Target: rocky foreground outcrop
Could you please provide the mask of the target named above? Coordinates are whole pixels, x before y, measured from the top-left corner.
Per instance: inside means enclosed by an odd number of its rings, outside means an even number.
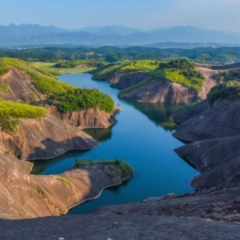
[[[233,136],[240,135],[240,123],[239,119],[240,115],[240,102],[231,102],[227,100],[222,100],[220,99],[211,104],[206,100],[195,105],[175,115],[174,120],[175,121],[181,124],[173,135],[177,138],[188,141],[196,141],[215,138]]]
[[[98,209],[91,214],[98,215],[113,215],[111,214],[130,216],[139,215],[162,216],[197,219],[204,219],[209,221],[240,222],[240,197],[239,195],[240,187],[230,189],[220,188],[213,191],[193,194],[187,193],[189,194],[180,195],[170,194],[166,196],[158,198],[154,198],[147,199],[140,203],[132,203],[119,206],[109,206]]]
[[[119,240],[125,239],[148,240],[190,240],[194,239],[201,240],[217,239],[224,240],[233,240],[238,239],[240,233],[239,216],[239,189],[237,188],[226,192],[225,189],[212,193],[180,196],[172,195],[163,198],[149,199],[141,203],[137,203],[118,206],[111,206],[102,208],[91,214],[80,216],[71,216],[42,218],[36,219],[16,221],[0,220],[0,229],[2,238],[12,240],[18,239],[23,240],[33,239],[38,240],[46,239],[47,240],[57,239],[86,240],[100,240],[104,239]],[[232,200],[233,196],[237,200]]]
[[[80,129],[65,123],[59,120],[51,115],[48,115],[39,120],[33,119],[20,119],[20,123],[17,131],[13,133],[1,132],[0,139],[0,154],[10,153],[22,160],[26,160],[49,159],[54,158],[67,152],[71,150],[88,150],[93,148],[97,146],[98,142]]]
[[[66,213],[71,208],[85,201],[98,197],[102,190],[108,187],[122,184],[122,179],[121,175],[114,175],[111,170],[110,165],[106,164],[96,165],[75,169],[59,175],[38,176],[29,174],[34,164],[24,161],[20,161],[12,155],[0,155],[0,184],[1,188],[0,201],[0,218],[10,219],[33,218],[47,216],[58,216]]]
[[[175,150],[176,153],[188,161],[197,168],[201,175],[194,178],[191,183],[192,187],[197,190],[212,189],[222,187],[229,187],[240,186],[240,157],[239,159],[240,127],[239,117],[240,111],[240,102],[219,99],[212,103],[211,103],[206,100],[186,109],[175,115],[174,120],[179,123],[181,123],[177,130],[173,135],[178,139],[193,142]]]

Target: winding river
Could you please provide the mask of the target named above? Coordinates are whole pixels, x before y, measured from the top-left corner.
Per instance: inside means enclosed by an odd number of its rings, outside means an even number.
[[[188,192],[193,192],[189,185],[191,179],[198,174],[196,170],[189,165],[174,153],[172,150],[184,144],[172,137],[175,126],[170,120],[172,116],[180,106],[165,104],[149,104],[139,103],[122,100],[117,97],[119,90],[110,87],[109,83],[102,81],[93,81],[90,74],[66,74],[59,77],[64,82],[83,88],[96,88],[109,95],[114,99],[115,103],[122,109],[121,113],[117,116],[118,124],[108,129],[97,129],[85,130],[91,135],[97,139],[100,143],[98,147],[90,151],[76,151],[68,153],[51,161],[42,161],[35,163],[34,172],[48,175],[60,173],[70,169],[76,159],[90,159],[94,160],[113,159],[119,159],[129,162],[135,170],[135,176],[131,181],[121,186],[105,190],[99,198],[88,202],[77,207],[71,210],[68,214],[80,214],[89,212],[101,206],[119,204],[131,202],[138,202],[153,196],[160,196],[172,193],[180,194]]]

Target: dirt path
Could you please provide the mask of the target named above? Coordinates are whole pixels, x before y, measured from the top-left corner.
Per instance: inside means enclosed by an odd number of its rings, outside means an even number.
[[[208,65],[200,64],[196,64],[196,70],[202,73],[206,80],[203,85],[202,88],[202,89],[199,93],[199,97],[202,99],[206,99],[208,94],[212,87],[214,87],[217,83],[213,76],[218,74],[222,72],[226,72],[232,70],[240,70],[240,63],[236,63],[236,64],[227,65],[219,66]]]

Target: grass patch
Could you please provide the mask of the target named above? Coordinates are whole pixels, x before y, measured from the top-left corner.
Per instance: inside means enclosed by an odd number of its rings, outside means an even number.
[[[47,109],[46,109],[42,107],[38,107],[27,104],[18,103],[10,102],[0,99],[0,125],[3,131],[5,131],[11,133],[15,131],[19,123],[19,119],[22,118],[30,118],[37,119],[43,117],[47,113]]]
[[[230,82],[222,83],[221,83],[212,88],[209,94],[208,95],[208,100],[212,103],[214,103],[215,100],[220,99],[226,99],[231,101],[235,101],[240,99],[240,83],[237,81],[228,81]]]
[[[23,214],[19,212],[18,215],[19,218],[23,218],[25,216]]]
[[[71,186],[72,186],[72,183],[70,181],[63,177],[58,177],[57,179]]]
[[[132,73],[141,71],[148,72],[158,68],[159,64],[159,62],[154,60],[139,60],[135,61],[125,61],[113,63],[106,65],[90,72],[94,74],[92,78],[92,79],[101,80],[105,80],[107,79],[116,73],[120,72],[125,73]]]
[[[73,164],[73,168],[84,167],[94,165],[110,165],[110,169],[114,177],[115,176],[121,175],[122,178],[125,179],[133,176],[133,172],[134,173],[132,168],[128,163],[117,160],[110,161],[108,160],[104,160],[100,162],[96,161],[88,160],[76,160],[74,166]]]
[[[4,83],[0,83],[0,91],[4,92],[5,93],[9,93],[8,86],[8,85]]]
[[[0,75],[2,75],[9,72],[11,68],[9,65],[4,62],[5,61],[0,60]]]
[[[121,72],[137,72],[141,71],[148,72],[157,69],[159,65],[159,61],[151,60],[140,60],[138,61],[133,61],[131,62],[127,65],[121,68]]]
[[[46,67],[50,67],[50,63],[38,63],[37,66],[39,69],[37,69],[23,61],[17,59],[5,58],[0,59],[6,66],[15,67],[27,73],[32,79],[32,83],[38,91],[47,96],[52,104],[58,106],[61,111],[64,112],[76,111],[84,109],[93,108],[98,108],[101,110],[108,112],[112,112],[114,108],[114,103],[112,99],[107,95],[101,92],[96,89],[91,90],[85,89],[80,89],[65,83],[57,80],[56,76],[42,68],[40,69],[39,67],[41,64]],[[21,117],[28,117],[26,113],[29,113],[31,118],[33,117],[35,110],[36,110],[36,114],[41,110],[31,108],[31,112],[27,110],[27,106],[21,106],[22,109],[21,112],[24,116],[18,116]],[[16,111],[11,110],[14,115],[17,110],[20,114],[19,106],[15,104]],[[30,96],[33,100],[36,99],[36,95],[31,91]],[[12,122],[12,125],[17,125],[17,122]],[[7,86],[3,85],[2,87],[4,90]]]
[[[118,62],[116,63],[112,63],[95,70],[94,70],[89,73],[93,73],[92,79],[97,80],[105,80],[112,76],[112,75],[120,70],[120,69],[128,64],[127,62]]]
[[[55,66],[53,67],[58,68],[79,68],[77,69],[86,68],[98,68],[102,67],[107,64],[105,61],[101,60],[73,60],[69,61],[62,61],[53,65]]]
[[[47,199],[47,195],[42,191],[44,190],[38,189],[37,191],[38,193],[41,197],[42,198],[46,200]]]
[[[35,93],[34,92],[30,92],[29,94],[32,100],[36,100],[37,97]]]
[[[94,69],[94,67],[74,67],[59,67],[62,65],[57,65],[60,63],[40,62],[31,62],[32,66],[36,68],[41,71],[41,70],[46,71],[54,75],[69,74],[74,74],[88,72]]]
[[[110,96],[101,92],[97,89],[72,89],[74,90],[69,90],[64,93],[57,94],[52,96],[49,98],[50,102],[50,104],[54,105],[58,107],[61,112],[67,113],[71,111],[77,111],[90,108],[99,108],[99,109],[109,113],[113,112],[114,108],[114,102]]]
[[[9,67],[9,69],[13,66],[21,70],[26,72],[30,77],[31,75],[33,85],[35,86],[37,90],[43,94],[49,95],[58,93],[63,92],[70,89],[74,89],[75,87],[65,83],[57,80],[57,77],[47,71],[44,71],[44,69],[39,70],[33,67],[25,62],[18,59],[8,58],[1,58],[0,61],[4,63],[5,65]]]
[[[173,71],[171,70],[166,70],[165,73],[167,75],[165,75],[167,79],[173,82],[181,84],[187,87],[192,88],[198,91],[200,91],[205,80],[204,78],[192,77],[186,77],[182,71],[178,70]]]

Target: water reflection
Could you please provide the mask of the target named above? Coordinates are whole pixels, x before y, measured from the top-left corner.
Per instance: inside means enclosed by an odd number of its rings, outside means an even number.
[[[148,119],[155,123],[157,126],[161,126],[164,130],[168,131],[172,131],[176,129],[177,125],[172,121],[173,117],[173,116],[179,109],[183,107],[183,105],[176,105],[164,103],[141,103],[127,100],[126,103],[127,103],[131,105],[136,109],[148,117]]]
[[[90,159],[98,161],[105,159],[120,159],[131,164],[135,172],[134,178],[128,183],[119,187],[108,189],[103,192],[100,197],[95,200],[79,206],[70,211],[69,214],[80,214],[89,212],[101,206],[141,201],[152,196],[162,196],[172,192],[179,194],[193,191],[189,185],[190,180],[199,173],[174,153],[173,149],[179,147],[183,144],[171,136],[172,131],[176,125],[171,121],[174,113],[182,106],[166,104],[148,104],[122,100],[117,97],[119,91],[110,87],[107,82],[92,81],[90,74],[75,74],[73,75],[61,75],[61,80],[79,87],[96,88],[112,97],[117,105],[122,109],[121,113],[117,116],[118,123],[113,128],[105,129],[87,129],[86,132],[94,137],[100,142],[99,146],[89,151],[72,151],[62,156],[50,161],[35,162],[34,173],[51,174],[58,174],[70,169],[77,159]]]
[[[114,127],[110,127],[106,129],[102,129],[96,128],[98,129],[84,129],[84,133],[85,132],[91,136],[99,142],[104,142],[111,139],[112,137],[112,128]]]
[[[58,166],[64,165],[64,169],[60,168],[60,167],[54,171],[50,172],[49,173],[50,174],[59,174],[65,171],[70,170],[73,165],[75,160],[78,159],[80,154],[82,154],[86,153],[91,150],[86,150],[88,151],[70,151],[61,156],[58,157],[53,159],[45,160],[40,160],[32,161],[33,164],[34,162],[34,166],[31,172],[31,174],[39,175],[42,174],[48,175],[48,172],[45,170],[55,168],[56,164]],[[66,159],[74,159],[70,162],[71,161],[66,162]]]

